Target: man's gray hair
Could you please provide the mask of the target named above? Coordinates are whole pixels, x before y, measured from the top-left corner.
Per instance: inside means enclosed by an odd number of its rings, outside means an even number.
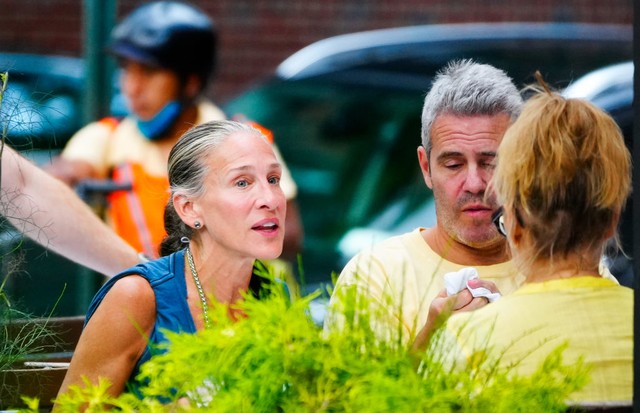
[[[481,64],[469,59],[451,62],[437,73],[432,85],[431,89],[425,98],[422,114],[422,144],[429,156],[432,148],[431,139],[431,129],[437,116],[444,114],[450,114],[458,116],[493,115],[504,113],[510,115],[512,120],[516,119],[521,110],[523,102],[521,95],[510,77],[503,71],[487,64]]]

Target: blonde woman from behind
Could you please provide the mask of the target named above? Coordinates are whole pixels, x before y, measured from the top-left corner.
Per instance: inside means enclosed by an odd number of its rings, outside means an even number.
[[[632,399],[633,365],[633,290],[600,277],[598,267],[605,243],[615,236],[620,214],[630,191],[631,175],[630,156],[618,127],[611,117],[587,101],[565,98],[553,92],[539,79],[541,87],[525,105],[518,119],[508,130],[498,149],[498,160],[492,182],[492,187],[502,207],[494,216],[495,224],[508,241],[515,264],[527,280],[516,292],[475,312],[454,315],[447,322],[445,336],[456,336],[457,359],[465,361],[481,343],[493,351],[500,366],[521,374],[531,374],[553,349],[565,343],[564,361],[571,364],[581,357],[590,369],[590,380],[583,389],[571,395],[570,404],[609,406],[630,406]]]

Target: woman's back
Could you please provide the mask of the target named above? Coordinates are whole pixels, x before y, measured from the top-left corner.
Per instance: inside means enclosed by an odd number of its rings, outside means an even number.
[[[451,318],[447,324],[447,332],[457,336],[456,342],[463,357],[467,358],[475,351],[493,347],[491,353],[500,358],[500,366],[505,368],[516,364],[515,371],[521,374],[532,374],[551,351],[566,342],[568,346],[564,351],[564,363],[572,364],[581,356],[590,368],[590,380],[583,389],[571,396],[571,402],[581,404],[628,404],[632,401],[633,366],[633,290],[598,277],[585,276],[526,284],[513,294],[476,312],[459,314]]]

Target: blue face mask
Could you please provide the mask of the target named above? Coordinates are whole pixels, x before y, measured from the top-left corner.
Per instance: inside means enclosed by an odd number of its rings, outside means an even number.
[[[174,123],[176,121],[182,110],[182,104],[176,101],[171,101],[164,106],[153,118],[146,120],[137,119],[137,125],[142,134],[148,139],[152,141],[156,140],[162,136]]]

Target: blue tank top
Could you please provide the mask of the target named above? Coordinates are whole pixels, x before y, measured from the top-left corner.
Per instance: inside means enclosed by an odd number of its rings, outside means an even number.
[[[85,326],[106,295],[117,281],[124,277],[131,275],[138,275],[144,277],[149,283],[154,291],[156,304],[156,320],[150,335],[148,343],[142,355],[136,364],[126,384],[128,390],[140,396],[139,388],[144,386],[143,382],[136,380],[141,365],[155,355],[166,351],[157,348],[157,344],[167,341],[163,330],[179,333],[196,333],[196,328],[187,301],[187,293],[184,269],[185,265],[185,249],[164,257],[127,269],[108,280],[95,295],[86,313]],[[259,297],[262,286],[270,281],[255,274],[255,269],[250,281],[249,290],[254,296]],[[287,293],[289,289],[283,284]]]
[[[184,249],[168,256],[144,264],[140,264],[124,271],[108,280],[96,294],[87,310],[85,325],[90,319],[108,292],[119,279],[131,275],[138,275],[144,277],[149,283],[154,291],[157,311],[156,320],[150,335],[148,344],[142,355],[136,364],[129,378],[127,385],[128,389],[136,393],[141,384],[134,379],[139,372],[141,364],[150,359],[152,355],[158,353],[157,344],[168,341],[161,330],[165,329],[173,332],[196,333],[196,328],[188,306],[186,284],[184,270]]]

